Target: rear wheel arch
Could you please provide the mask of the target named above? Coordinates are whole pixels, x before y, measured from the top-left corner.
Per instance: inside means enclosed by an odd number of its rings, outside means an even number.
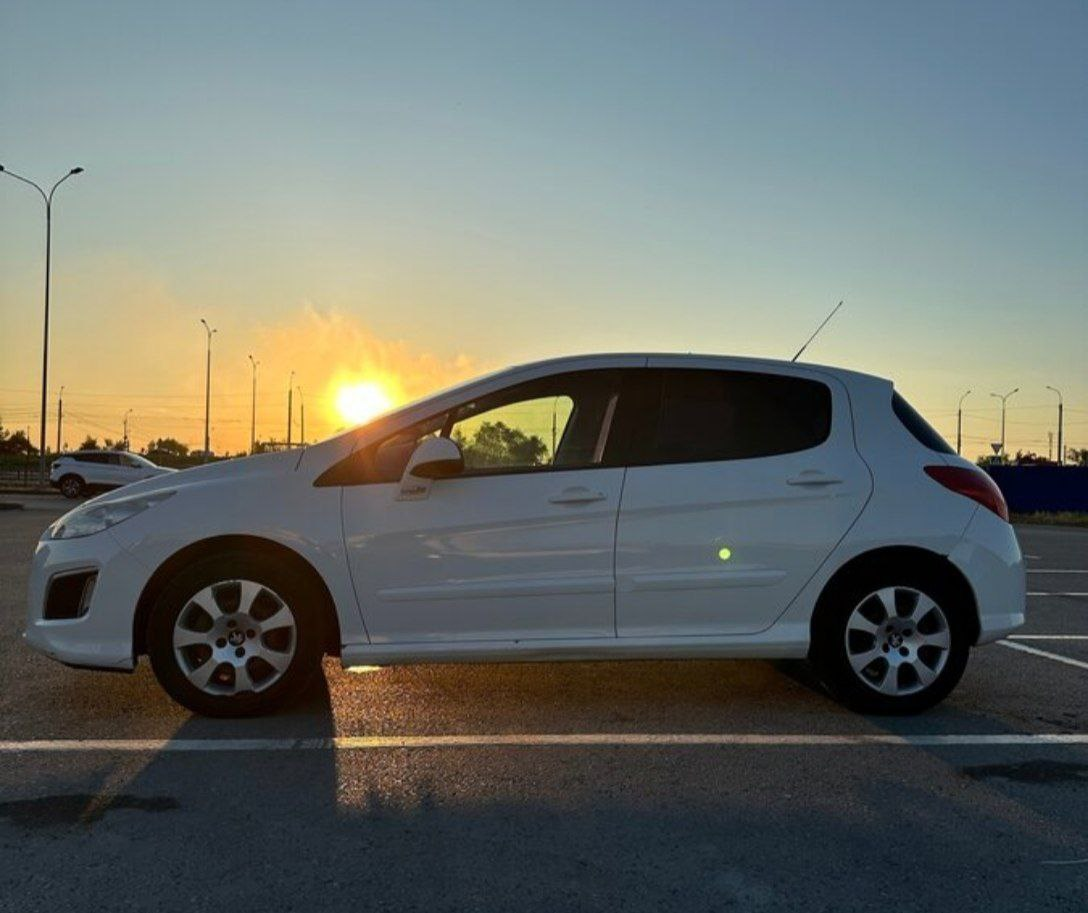
[[[146,635],[151,611],[161,593],[182,570],[195,562],[227,552],[240,552],[270,556],[292,567],[305,579],[321,612],[326,634],[325,654],[339,656],[341,643],[339,620],[332,596],[323,578],[308,560],[293,549],[267,538],[245,535],[224,535],[197,541],[183,548],[166,559],[155,571],[145,585],[137,602],[133,625],[133,652],[136,657],[147,652]]]
[[[810,623],[810,645],[815,641],[823,617],[835,604],[836,595],[848,584],[859,578],[902,570],[924,574],[938,581],[956,594],[958,602],[968,609],[963,620],[969,627],[969,643],[976,644],[980,630],[979,608],[974,591],[966,577],[946,556],[917,546],[888,546],[862,553],[852,558],[840,567],[825,584],[818,598]]]

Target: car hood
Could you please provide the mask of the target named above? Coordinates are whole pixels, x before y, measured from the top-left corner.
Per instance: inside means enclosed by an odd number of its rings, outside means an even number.
[[[166,490],[176,490],[190,485],[234,479],[253,478],[260,476],[272,476],[294,472],[299,462],[299,450],[292,450],[224,460],[182,470],[167,470],[153,477],[126,485],[95,498],[95,502],[104,503],[129,497]]]

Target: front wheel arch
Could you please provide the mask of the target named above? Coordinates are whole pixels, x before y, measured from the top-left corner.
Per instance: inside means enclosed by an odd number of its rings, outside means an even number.
[[[826,583],[818,598],[810,622],[810,653],[824,616],[834,606],[837,593],[851,581],[878,571],[900,570],[920,572],[936,578],[953,590],[969,609],[964,620],[970,625],[969,643],[976,644],[980,633],[979,608],[973,589],[964,575],[947,557],[923,548],[908,546],[893,546],[879,548],[857,555],[839,568]]]
[[[271,556],[293,568],[306,582],[321,610],[326,640],[324,651],[327,655],[339,656],[341,642],[339,620],[332,596],[323,578],[308,560],[292,549],[272,540],[257,536],[243,535],[224,535],[197,541],[174,553],[157,568],[145,585],[137,602],[133,625],[133,653],[135,658],[147,653],[147,629],[151,611],[161,593],[184,568],[200,560],[230,551]]]

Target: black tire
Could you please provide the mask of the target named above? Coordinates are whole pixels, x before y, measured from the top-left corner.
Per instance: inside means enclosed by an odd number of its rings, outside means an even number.
[[[80,476],[73,474],[69,474],[62,477],[59,481],[58,486],[63,496],[70,499],[74,499],[83,495],[86,488],[84,481]]]
[[[174,700],[198,714],[214,717],[238,717],[259,715],[271,712],[290,698],[303,692],[315,671],[319,669],[324,643],[322,600],[300,575],[280,561],[258,554],[231,552],[200,560],[182,570],[165,588],[150,612],[147,630],[147,648],[153,670],[161,685]],[[259,690],[247,690],[234,693],[210,693],[191,682],[174,648],[175,627],[182,612],[194,612],[192,599],[205,588],[222,584],[215,592],[229,592],[230,581],[252,581],[274,593],[290,610],[293,617],[293,653],[287,666],[272,683]],[[222,614],[229,619],[231,612],[227,606]],[[223,664],[223,676],[232,670]]]
[[[861,572],[835,586],[821,597],[813,624],[811,658],[824,684],[839,701],[859,712],[882,715],[907,715],[919,713],[939,703],[952,691],[962,677],[968,659],[972,627],[969,621],[975,607],[966,603],[961,591],[939,575],[928,571],[910,568],[899,570],[890,568]],[[855,671],[848,653],[848,624],[855,611],[873,594],[889,590],[918,591],[932,600],[943,615],[949,642],[943,665],[933,680],[922,687],[916,673],[912,684],[910,672],[897,677],[897,682],[905,678],[908,686],[919,690],[895,695],[884,693],[866,679],[879,676],[882,669],[879,655],[864,672]],[[888,653],[887,628],[873,635],[873,649]],[[849,648],[858,656],[865,655],[868,644]],[[854,631],[849,637],[867,636]],[[921,656],[916,654],[912,660],[919,663]],[[902,611],[910,613],[909,603]]]

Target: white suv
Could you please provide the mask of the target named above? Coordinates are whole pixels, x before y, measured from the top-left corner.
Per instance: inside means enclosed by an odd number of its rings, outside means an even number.
[[[61,491],[68,498],[77,498],[90,491],[112,489],[174,471],[168,468],[159,466],[142,456],[128,452],[87,450],[74,452],[60,456],[51,465],[50,484]]]
[[[80,506],[52,524],[38,544],[29,586],[28,642],[68,664],[132,670],[143,653],[175,700],[203,714],[234,715],[267,711],[301,688],[328,651],[346,665],[420,662],[808,656],[835,695],[866,712],[914,713],[944,698],[960,679],[971,647],[1001,638],[1024,622],[1023,562],[1002,496],[988,476],[953,452],[886,380],[837,369],[753,359],[664,355],[608,355],[569,358],[510,368],[418,402],[315,446],[204,466],[132,486]]]

